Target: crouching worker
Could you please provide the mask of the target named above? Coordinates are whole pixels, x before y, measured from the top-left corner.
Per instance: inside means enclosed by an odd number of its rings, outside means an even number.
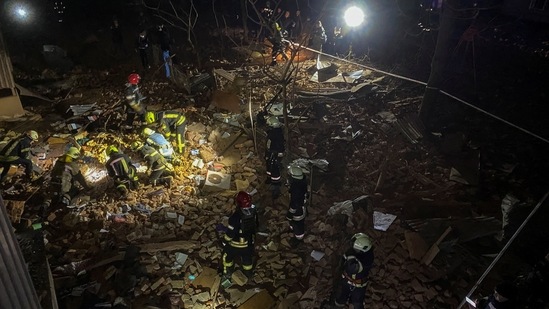
[[[76,162],[80,157],[80,151],[75,147],[70,147],[66,152],[66,153],[57,159],[51,171],[51,179],[49,189],[52,203],[54,207],[63,206],[68,206],[73,198],[78,195],[81,191],[77,186],[77,184],[84,190],[88,191],[92,189],[87,183],[81,172],[79,164]]]
[[[2,182],[6,179],[11,166],[16,166],[21,165],[25,167],[25,177],[29,180],[33,180],[33,164],[29,156],[32,144],[38,140],[38,132],[31,130],[21,136],[12,140],[0,150],[0,165],[3,169],[0,175],[0,182]]]
[[[172,160],[174,155],[174,151],[172,146],[168,140],[161,134],[156,132],[149,128],[144,128],[143,135],[146,139],[146,144],[153,147],[158,150],[161,155],[168,160]]]
[[[131,146],[133,151],[139,151],[143,157],[147,162],[147,171],[151,171],[148,180],[149,184],[154,186],[161,185],[171,186],[173,179],[173,166],[169,163],[166,160],[158,151],[151,146],[143,144],[142,142],[137,141],[133,142]]]
[[[130,158],[119,150],[116,146],[112,145],[107,147],[106,153],[109,158],[106,164],[106,168],[109,176],[113,178],[117,189],[120,193],[123,198],[127,197],[128,191],[138,188],[138,179],[135,166],[132,163]]]

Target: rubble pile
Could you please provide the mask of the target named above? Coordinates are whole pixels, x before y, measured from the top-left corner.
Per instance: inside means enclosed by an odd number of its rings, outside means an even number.
[[[166,82],[147,81],[144,86],[150,108],[182,110],[188,118],[186,152],[175,167],[177,177],[170,188],[143,185],[123,200],[118,198],[102,166],[106,160],[105,148],[115,143],[141,167],[145,165],[130,149],[130,144],[139,138],[139,132],[123,132],[117,121],[94,127],[102,119],[91,117],[112,110],[112,119],[122,119],[122,110],[116,107],[122,93],[114,81],[123,79],[113,74],[96,74],[93,79],[81,76],[73,84],[72,94],[60,92],[65,104],[96,104],[83,113],[50,124],[47,128],[48,157],[41,163],[46,171],[68,144],[81,143],[84,154],[84,174],[93,187],[92,192],[82,192],[65,212],[52,212],[47,216],[46,245],[58,289],[71,291],[64,297],[80,298],[83,289],[110,303],[120,297],[128,303],[157,306],[169,302],[169,308],[318,308],[329,298],[338,275],[335,270],[348,243],[344,240],[357,231],[368,233],[374,241],[375,263],[368,288],[367,304],[373,308],[432,308],[436,305],[457,306],[468,283],[447,276],[480,261],[471,259],[458,267],[434,252],[449,233],[441,235],[449,225],[440,222],[428,233],[420,229],[411,229],[405,207],[421,202],[432,206],[460,204],[453,199],[467,191],[468,170],[447,165],[433,143],[426,141],[421,123],[410,112],[418,108],[419,94],[397,92],[399,84],[365,69],[351,83],[339,72],[342,81],[310,83],[310,74],[304,70],[295,70],[295,86],[289,96],[291,105],[288,117],[290,148],[285,159],[327,159],[329,170],[310,169],[313,199],[307,211],[305,242],[296,248],[291,246],[287,220],[288,194],[286,189],[278,200],[272,200],[268,188],[264,183],[263,134],[250,128],[250,107],[253,115],[262,110],[280,88],[274,80],[282,77],[283,67],[264,69],[252,66],[232,71],[215,71],[218,89],[237,96],[238,113],[227,113],[222,101],[207,109],[189,105],[192,100]],[[222,282],[217,270],[221,263],[220,236],[234,206],[234,194],[241,190],[252,193],[260,214],[260,230],[256,239],[256,263],[253,278],[248,278],[239,271],[234,272],[231,282]],[[369,194],[367,206],[341,202]],[[338,63],[341,72],[359,72],[361,68]],[[378,227],[382,215],[392,218],[382,229]],[[303,69],[312,66],[313,61],[298,63]],[[341,204],[344,211],[328,211]],[[140,173],[141,182],[147,177]]]

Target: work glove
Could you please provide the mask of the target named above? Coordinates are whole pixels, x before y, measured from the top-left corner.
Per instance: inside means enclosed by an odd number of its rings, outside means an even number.
[[[278,152],[278,157],[281,158],[283,157],[284,153],[280,152],[279,154]]]

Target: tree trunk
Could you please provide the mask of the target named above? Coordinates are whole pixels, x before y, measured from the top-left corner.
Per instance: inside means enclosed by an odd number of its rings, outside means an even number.
[[[241,0],[241,16],[243,25],[244,35],[244,41],[247,42],[248,36],[248,25],[247,27],[248,17],[247,0]]]
[[[450,51],[456,39],[452,36],[457,24],[457,14],[455,10],[461,8],[459,0],[448,0],[443,6],[440,18],[440,25],[434,55],[431,64],[431,72],[428,81],[419,113],[420,118],[429,130],[437,126],[436,121],[437,107],[439,95],[439,90],[443,83],[445,74],[445,70],[451,55]]]

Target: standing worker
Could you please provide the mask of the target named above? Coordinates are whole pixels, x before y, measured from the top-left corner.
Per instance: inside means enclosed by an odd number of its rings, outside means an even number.
[[[164,134],[167,138],[174,137],[176,141],[178,153],[183,153],[185,146],[186,117],[180,113],[175,111],[165,111],[161,112],[147,112],[145,117],[148,124],[158,123],[160,132]]]
[[[373,266],[374,256],[371,239],[365,233],[356,233],[351,239],[351,246],[343,256],[340,266],[342,273],[339,283],[334,295],[335,306],[341,308],[346,307],[348,302],[352,304],[354,309],[364,309],[364,302],[368,277],[370,271]]]
[[[135,151],[139,150],[143,157],[147,162],[148,172],[150,169],[150,174],[148,178],[148,182],[154,186],[161,185],[171,186],[174,177],[168,174],[173,173],[173,168],[159,152],[151,146],[142,143],[142,142],[137,141],[132,143],[131,148]]]
[[[23,165],[25,168],[25,175],[28,180],[33,180],[33,164],[29,156],[32,143],[36,142],[39,137],[37,131],[31,130],[20,136],[15,138],[6,144],[0,151],[0,166],[3,170],[0,176],[0,182],[3,182],[7,177],[7,175],[12,165]]]
[[[126,129],[132,129],[136,114],[139,115],[139,121],[143,121],[143,119],[145,112],[145,108],[141,102],[145,99],[144,98],[139,89],[139,84],[141,79],[140,75],[136,73],[133,73],[128,76],[128,83],[126,83],[126,101],[127,105],[126,112],[127,116],[126,121]]]
[[[272,45],[272,50],[271,54],[272,58],[272,62],[269,64],[274,67],[277,63],[276,59],[279,54],[281,54],[284,59],[287,60],[289,59],[284,50],[283,44],[282,40],[283,40],[282,28],[280,26],[276,21],[272,25],[271,34],[268,38]]]
[[[144,69],[150,69],[150,65],[148,57],[149,43],[148,35],[146,30],[144,30],[139,33],[136,44],[136,47],[139,53],[140,59]]]
[[[136,168],[132,163],[130,158],[119,150],[115,145],[111,145],[106,148],[106,153],[109,158],[106,164],[106,168],[108,173],[110,177],[114,178],[115,184],[122,197],[125,198],[130,190],[136,189],[138,186],[138,178],[136,174]]]
[[[290,176],[289,185],[290,200],[289,207],[286,217],[289,221],[291,230],[294,236],[290,241],[291,246],[296,246],[300,244],[305,235],[305,220],[307,212],[306,207],[306,200],[308,196],[308,185],[307,180],[300,167],[292,165],[290,166],[288,171]]]
[[[251,277],[253,270],[254,245],[255,235],[258,224],[258,219],[255,207],[252,203],[251,195],[243,191],[239,191],[235,197],[235,200],[237,208],[229,218],[227,230],[222,241],[223,245],[223,253],[222,257],[223,267],[223,276],[229,279],[233,269],[235,257],[241,257],[242,261],[242,268],[245,275]]]
[[[162,24],[158,26],[158,37],[160,45],[160,48],[162,52],[162,58],[164,62],[165,70],[165,74],[167,78],[171,78],[170,66],[171,68],[171,59],[170,54],[171,42],[171,38],[169,33],[163,24]]]
[[[75,147],[70,147],[63,155],[56,160],[51,172],[51,178],[49,190],[50,192],[50,196],[54,200],[47,203],[53,202],[54,206],[55,207],[60,204],[64,206],[69,206],[72,199],[81,191],[76,186],[77,182],[84,190],[88,191],[92,189],[87,183],[81,172],[80,167],[76,161],[80,158],[80,150]]]
[[[267,184],[272,180],[271,169],[275,170],[279,169],[279,165],[282,158],[284,154],[285,148],[285,143],[284,134],[283,130],[282,125],[276,116],[270,116],[266,122],[269,127],[267,130],[267,137],[265,158],[266,162],[267,170]],[[275,178],[280,178],[280,172],[278,172]]]

